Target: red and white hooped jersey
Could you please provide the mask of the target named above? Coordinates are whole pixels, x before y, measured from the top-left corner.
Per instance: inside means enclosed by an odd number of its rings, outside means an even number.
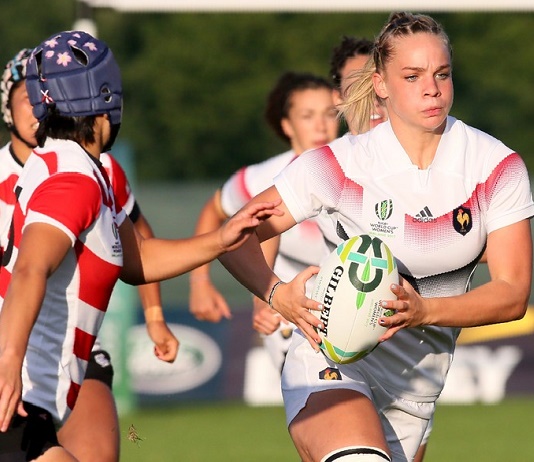
[[[332,248],[348,237],[361,234],[377,235],[390,247],[398,262],[399,271],[425,298],[457,295],[466,292],[479,257],[484,250],[488,234],[495,230],[534,216],[534,208],[527,170],[520,156],[496,139],[449,116],[433,162],[425,171],[412,164],[396,137],[389,122],[384,123],[367,133],[357,136],[347,135],[322,148],[303,154],[276,177],[274,183],[290,212],[298,223],[326,210],[331,219],[329,227],[321,222],[321,229]],[[450,363],[459,329],[426,326],[402,330],[357,364],[365,367],[386,386],[408,399],[432,401],[440,394]]]
[[[4,231],[8,231],[14,206],[16,199],[14,191],[14,187],[23,169],[23,164],[14,156],[10,150],[11,143],[7,143],[4,147],[0,148],[0,237]],[[136,199],[123,169],[113,156],[107,152],[100,155],[100,160],[108,176],[115,195],[116,202],[129,216],[132,211],[136,203]]]
[[[11,144],[9,143],[0,149],[0,243],[6,243],[8,239],[7,235],[8,233],[14,206],[16,199],[14,187],[23,169],[23,165],[13,154],[10,149]],[[130,216],[136,205],[136,200],[125,173],[122,167],[110,153],[101,153],[100,160],[109,178],[115,197],[116,203]],[[93,350],[100,350],[102,347],[97,337]],[[132,220],[136,217],[131,216]]]
[[[280,241],[279,252],[275,260],[274,271],[282,280],[288,281],[294,278],[299,272],[312,265],[319,265],[329,252],[317,222],[315,218],[301,223],[282,234]],[[223,210],[228,216],[235,214],[241,208],[253,197],[273,185],[273,179],[279,173],[297,157],[292,149],[286,152],[268,159],[260,163],[244,167],[236,172],[223,186],[221,192],[221,202]],[[307,288],[311,289],[312,279]]]
[[[48,410],[58,422],[64,422],[73,407],[84,376],[91,350],[122,266],[122,248],[117,229],[125,218],[125,213],[116,203],[107,175],[99,161],[93,158],[76,143],[62,140],[48,140],[43,148],[36,148],[28,160],[15,187],[18,198],[14,209],[9,241],[3,248],[3,264],[0,270],[0,303],[4,300],[24,227],[32,223],[47,223],[63,231],[71,240],[72,246],[59,267],[47,280],[46,293],[36,322],[31,333],[22,371],[24,400]]]
[[[11,152],[10,147],[10,143],[0,149],[0,238],[4,236],[8,231],[16,199],[14,189],[16,183],[23,168],[23,166]]]
[[[134,207],[136,201],[127,178],[126,174],[121,166],[111,154],[107,153],[102,153],[100,156],[100,161],[107,173],[114,193],[117,204],[129,215]]]

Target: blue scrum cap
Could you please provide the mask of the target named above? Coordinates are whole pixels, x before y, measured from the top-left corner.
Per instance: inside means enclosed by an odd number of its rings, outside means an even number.
[[[50,37],[34,49],[28,61],[26,84],[30,102],[33,107],[34,116],[40,121],[47,117],[49,107],[55,107],[60,115],[69,117],[108,114],[112,125],[120,124],[122,116],[122,86],[119,68],[110,49],[105,43],[82,31],[65,31]]]

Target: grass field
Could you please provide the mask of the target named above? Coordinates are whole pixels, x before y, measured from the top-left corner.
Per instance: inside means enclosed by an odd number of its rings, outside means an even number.
[[[121,462],[223,462],[237,461],[244,462],[299,462],[298,458],[285,428],[283,408],[279,407],[252,408],[240,403],[211,403],[191,406],[182,406],[163,409],[143,409],[121,417],[122,437],[122,453]],[[525,462],[534,461],[534,443],[532,439],[534,408],[534,399],[509,399],[498,405],[451,406],[443,405],[438,407],[434,427],[425,462]],[[133,424],[142,440],[137,443],[128,440],[128,427]]]

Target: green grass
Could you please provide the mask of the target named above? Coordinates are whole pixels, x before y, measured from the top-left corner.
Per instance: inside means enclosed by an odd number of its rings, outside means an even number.
[[[143,409],[121,417],[122,437],[122,462],[228,462],[232,461],[249,462],[299,462],[285,426],[284,413],[281,407],[250,408],[241,403],[211,403],[191,406],[175,406],[164,409]],[[425,462],[503,462],[526,462],[534,460],[534,445],[532,438],[534,407],[534,399],[509,399],[498,405],[449,406],[444,404],[438,408]],[[127,440],[128,428],[131,424],[135,426],[139,436],[144,439],[137,444]]]

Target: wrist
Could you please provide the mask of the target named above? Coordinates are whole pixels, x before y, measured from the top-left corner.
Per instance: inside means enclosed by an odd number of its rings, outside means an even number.
[[[162,307],[159,305],[152,305],[144,309],[145,323],[148,324],[152,322],[160,322],[165,321]]]
[[[285,284],[283,281],[280,280],[275,283],[274,284],[271,289],[269,295],[267,299],[267,302],[270,308],[273,309],[274,309],[273,304],[275,294],[280,285]]]
[[[191,284],[199,282],[208,281],[209,281],[210,277],[209,274],[206,273],[196,274],[191,273],[189,279],[189,280]]]

